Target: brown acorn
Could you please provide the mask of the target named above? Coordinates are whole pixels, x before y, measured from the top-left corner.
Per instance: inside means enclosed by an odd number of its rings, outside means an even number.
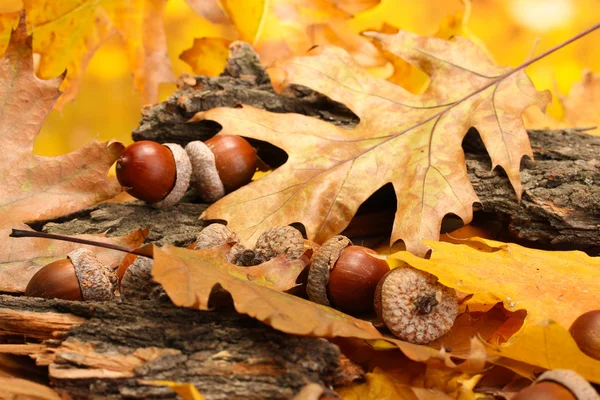
[[[55,298],[67,300],[102,301],[115,299],[118,293],[118,279],[115,271],[104,265],[97,259],[90,250],[80,248],[69,253],[67,259],[55,261],[43,267],[33,275],[25,290],[25,296],[40,297],[51,299]]]

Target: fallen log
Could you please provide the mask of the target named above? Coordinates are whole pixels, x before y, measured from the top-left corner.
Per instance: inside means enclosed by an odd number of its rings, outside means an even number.
[[[283,334],[249,317],[238,314],[229,306],[213,311],[202,311],[177,307],[168,301],[106,302],[76,302],[0,295],[0,342],[13,344],[0,346],[0,353],[29,354],[39,366],[47,367],[50,385],[59,393],[64,393],[75,399],[101,398],[109,399],[132,398],[174,399],[177,395],[169,387],[155,385],[153,381],[162,380],[194,384],[207,399],[289,399],[310,383],[320,384],[328,395],[337,396],[329,388],[362,378],[363,371],[340,354],[340,348],[324,339]],[[44,345],[17,346],[20,343],[40,342]]]

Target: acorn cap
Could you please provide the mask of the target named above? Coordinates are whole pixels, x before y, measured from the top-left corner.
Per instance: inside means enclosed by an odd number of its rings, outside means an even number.
[[[130,266],[126,270],[121,283],[121,297],[125,300],[156,300],[166,295],[162,286],[158,283],[152,280],[151,272],[153,264],[153,260],[146,257],[138,256]]]
[[[215,202],[225,195],[225,189],[217,170],[215,156],[208,146],[203,141],[195,141],[188,143],[185,149],[187,153],[192,166],[191,186],[196,190],[198,195],[202,201],[209,203]]]
[[[89,249],[80,248],[68,253],[67,257],[71,260],[74,267],[76,276],[79,282],[82,296],[85,301],[103,301],[114,300],[118,292],[118,279],[115,271],[106,266],[99,261]]]
[[[455,290],[440,284],[435,276],[426,272],[418,270],[405,263],[405,265],[397,267],[389,272],[382,278],[377,287],[374,300],[376,313],[393,334],[403,340],[417,344],[428,344],[449,331],[453,325],[458,313],[458,303]]]
[[[214,223],[204,228],[197,237],[196,242],[194,242],[192,247],[188,247],[194,250],[200,250],[207,249],[227,244],[234,243],[226,256],[227,261],[234,264],[246,249],[242,244],[238,243],[240,240],[236,233],[231,230],[226,226],[218,223]]]
[[[560,369],[553,370],[549,370],[543,373],[536,379],[536,383],[547,381],[555,382],[565,387],[579,400],[600,400],[600,396],[587,380],[572,370]]]
[[[254,249],[255,257],[260,263],[265,262],[280,255],[284,255],[290,261],[297,259],[304,254],[304,238],[299,230],[291,226],[274,226],[261,234],[257,240]]]
[[[327,295],[327,286],[330,276],[330,272],[342,251],[347,247],[352,245],[352,242],[346,237],[342,235],[337,235],[326,241],[315,253],[313,257],[311,266],[308,275],[307,286],[306,290],[310,300],[323,305],[331,306]]]
[[[164,208],[176,204],[184,195],[188,189],[192,170],[192,167],[190,161],[186,152],[180,145],[172,143],[167,143],[163,144],[170,149],[174,158],[176,166],[176,178],[174,186],[169,194],[162,200],[151,205],[157,208]]]

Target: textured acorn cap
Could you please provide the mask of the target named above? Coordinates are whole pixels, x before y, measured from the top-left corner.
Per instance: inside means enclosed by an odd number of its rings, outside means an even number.
[[[348,238],[342,235],[337,235],[326,241],[315,253],[313,257],[311,266],[309,271],[306,290],[310,300],[323,305],[331,306],[327,295],[327,285],[329,281],[330,272],[342,251],[353,243]]]
[[[455,290],[440,284],[434,275],[416,269],[406,264],[393,269],[382,278],[377,287],[374,302],[376,312],[379,317],[393,334],[403,340],[417,344],[428,344],[449,331],[453,325],[458,313],[458,303]]]
[[[246,249],[243,245],[239,244],[240,240],[236,233],[231,230],[226,226],[222,224],[215,223],[207,226],[198,235],[193,247],[193,250],[200,250],[207,249],[230,243],[235,243],[227,255],[227,260],[232,263],[234,263]]]
[[[153,264],[153,260],[146,257],[138,256],[134,261],[127,269],[121,282],[121,297],[125,300],[155,300],[166,295],[161,285],[152,280],[151,272]]]
[[[106,301],[115,299],[118,292],[118,280],[116,272],[103,264],[98,260],[90,250],[82,248],[70,252],[67,256],[71,261],[74,267],[77,278],[78,279],[83,299],[87,301]]]
[[[172,143],[166,143],[163,145],[170,149],[174,158],[176,166],[176,177],[175,184],[170,193],[162,200],[156,203],[152,204],[153,207],[162,208],[176,204],[184,195],[188,189],[192,170],[192,167],[190,161],[186,152],[180,145]]]
[[[588,381],[574,371],[563,369],[556,369],[547,371],[541,374],[536,381],[536,383],[547,381],[555,382],[565,387],[579,400],[600,400],[600,396]]]
[[[189,142],[185,149],[188,155],[192,166],[191,186],[196,190],[198,195],[203,202],[211,203],[217,201],[225,195],[225,188],[219,176],[214,155],[210,149],[204,142],[198,141]]]
[[[286,258],[291,261],[301,257],[304,252],[304,238],[299,230],[291,226],[275,226],[261,233],[254,247],[255,258],[261,262],[265,262],[280,255],[285,255]]]

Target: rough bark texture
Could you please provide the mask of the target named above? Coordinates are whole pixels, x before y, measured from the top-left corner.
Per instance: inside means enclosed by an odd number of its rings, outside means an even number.
[[[508,227],[507,240],[515,240],[546,248],[583,249],[595,255],[600,238],[600,171],[598,155],[600,151],[600,138],[582,134],[575,130],[529,131],[536,162],[524,161],[522,179],[524,191],[522,201],[518,203],[513,190],[501,169],[491,170],[491,164],[485,150],[480,144],[476,135],[468,135],[465,143],[469,175],[481,202],[480,208],[487,219],[491,215],[504,221]],[[346,107],[306,88],[294,87],[281,94],[275,94],[261,63],[248,45],[238,42],[232,44],[228,66],[220,77],[183,77],[179,83],[180,89],[165,102],[144,110],[141,125],[133,133],[134,140],[150,139],[160,142],[175,142],[184,144],[192,140],[204,140],[216,134],[221,127],[215,123],[189,124],[185,122],[197,112],[221,106],[232,107],[242,103],[274,112],[293,112],[312,116],[340,125],[350,127],[358,123],[358,118]],[[273,166],[281,165],[286,157],[269,145],[261,142],[253,142],[258,147],[260,156]]]
[[[45,341],[46,349],[35,346],[27,347],[39,365],[48,366],[50,382],[58,392],[65,392],[75,399],[101,398],[162,399],[177,398],[170,388],[152,385],[149,381],[160,380],[193,383],[207,399],[277,399],[290,398],[311,382],[329,387],[361,378],[362,371],[341,357],[338,347],[323,339],[286,335],[248,317],[237,314],[230,308],[213,311],[201,311],[176,307],[169,302],[138,301],[134,303],[104,302],[89,303],[0,296],[0,338],[3,343],[36,339]],[[16,352],[22,355],[22,349],[17,348]]]
[[[172,207],[161,209],[153,208],[141,201],[132,201],[124,203],[114,203],[110,202],[98,204],[83,210],[52,220],[37,221],[30,225],[35,229],[51,233],[71,235],[76,234],[89,234],[106,232],[108,236],[124,236],[140,228],[149,228],[149,234],[146,242],[152,242],[159,246],[167,244],[184,247],[193,242],[203,226],[203,222],[198,219],[200,215],[206,208],[206,204],[180,203]]]
[[[600,157],[600,137],[583,134],[576,130],[542,131],[529,131],[535,160],[523,159],[521,179],[523,184],[522,200],[519,204],[515,199],[514,193],[505,174],[500,170],[491,171],[491,163],[487,155],[481,151],[477,152],[467,153],[467,165],[470,179],[481,201],[480,210],[487,214],[496,214],[508,224],[509,237],[541,246],[546,246],[558,249],[581,249],[597,256],[600,243]],[[476,143],[477,139],[472,138],[471,143]]]

